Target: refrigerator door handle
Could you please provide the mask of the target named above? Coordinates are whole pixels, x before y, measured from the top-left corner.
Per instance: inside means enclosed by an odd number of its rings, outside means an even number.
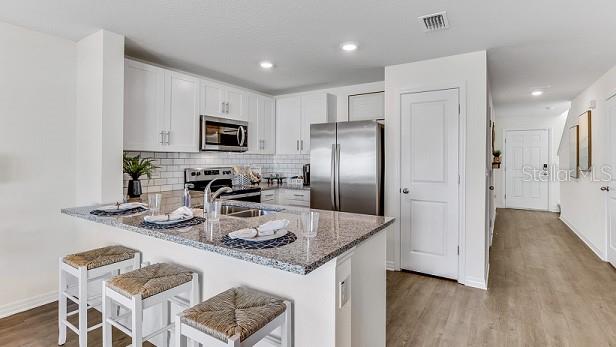
[[[336,170],[336,174],[335,181],[336,185],[335,189],[336,197],[336,210],[340,211],[340,148],[341,144],[336,144],[335,147],[336,159],[335,157]]]
[[[337,145],[336,144],[332,144],[331,157],[331,166],[330,189],[330,193],[332,208],[333,210],[337,210],[336,199],[337,194],[336,193],[335,189],[336,185],[336,166],[337,168],[336,161],[336,149]]]

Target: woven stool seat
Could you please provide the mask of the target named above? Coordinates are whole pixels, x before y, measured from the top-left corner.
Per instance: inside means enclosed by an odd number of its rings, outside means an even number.
[[[116,276],[107,281],[108,286],[124,296],[131,297],[135,295],[141,295],[142,299],[147,298],[191,281],[192,279],[192,270],[176,265],[164,263],[158,263]]]
[[[201,331],[223,342],[227,342],[230,337],[240,334],[240,342],[256,332],[280,315],[285,312],[286,306],[283,300],[246,288],[232,288],[213,297],[181,313],[181,322]]]
[[[138,251],[127,247],[115,245],[116,246],[109,246],[86,251],[84,252],[68,255],[63,258],[63,262],[75,268],[78,268],[84,266],[89,270],[112,264],[133,258]]]

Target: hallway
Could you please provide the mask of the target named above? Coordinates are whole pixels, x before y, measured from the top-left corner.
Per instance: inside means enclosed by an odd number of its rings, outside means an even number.
[[[389,272],[387,278],[387,346],[603,346],[616,345],[616,269],[598,259],[596,255],[562,223],[554,213],[504,209],[498,209],[490,261],[489,291],[484,291],[462,286],[454,282],[402,272]]]

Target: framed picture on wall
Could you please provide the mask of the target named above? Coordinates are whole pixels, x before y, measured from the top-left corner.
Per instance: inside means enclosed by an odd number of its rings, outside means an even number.
[[[569,128],[569,165],[570,177],[575,178],[579,178],[578,171],[578,162],[579,158],[578,145],[578,138],[579,134],[578,129],[578,124]]]
[[[591,162],[591,111],[587,111],[578,117],[578,128],[579,164],[579,170],[584,171],[590,171],[592,163]]]

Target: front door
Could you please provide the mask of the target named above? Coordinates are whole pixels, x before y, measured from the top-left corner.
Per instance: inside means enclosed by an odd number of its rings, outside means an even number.
[[[507,130],[505,136],[505,161],[506,189],[505,202],[507,208],[548,210],[548,186],[549,182],[548,171],[548,130],[544,129],[537,130]]]
[[[458,160],[459,148],[459,89],[449,89],[436,91],[404,94],[401,98],[401,235],[401,268],[453,279],[458,278],[458,251],[459,205],[458,196],[459,174]]]

